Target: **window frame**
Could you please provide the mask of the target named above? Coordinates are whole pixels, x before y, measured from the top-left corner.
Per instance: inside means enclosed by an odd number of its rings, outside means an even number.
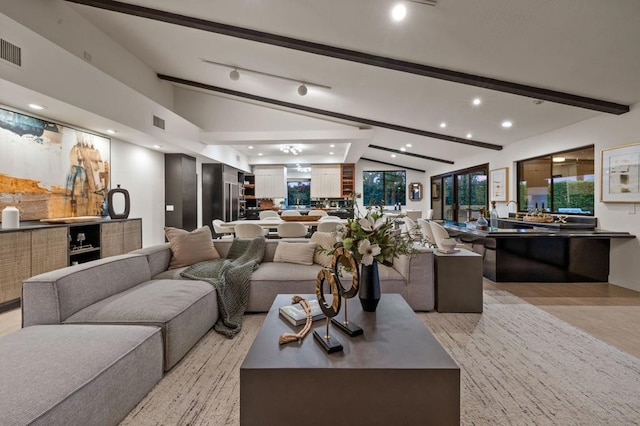
[[[402,206],[407,204],[407,171],[403,169],[399,169],[395,170],[362,170],[362,203],[364,207],[373,206],[379,206],[381,201],[383,206],[394,205],[400,202]],[[365,189],[365,184],[367,180],[365,177],[365,173],[380,173],[382,176],[382,192],[384,199],[380,200],[372,200],[372,203],[369,202]],[[387,186],[387,175],[392,173],[403,173],[402,184],[402,191],[396,191],[396,197],[387,198],[388,189]],[[389,192],[393,194],[393,191]],[[391,201],[388,204],[387,201]]]

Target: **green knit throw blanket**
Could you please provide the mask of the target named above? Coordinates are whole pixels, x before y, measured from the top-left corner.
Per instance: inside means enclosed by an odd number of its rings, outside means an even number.
[[[243,317],[248,303],[251,273],[256,269],[264,257],[265,237],[255,238],[238,238],[234,239],[226,259],[222,258],[202,262],[192,265],[182,272],[181,276],[191,279],[205,281],[211,283],[217,292],[220,315],[213,329],[231,339],[241,330]]]

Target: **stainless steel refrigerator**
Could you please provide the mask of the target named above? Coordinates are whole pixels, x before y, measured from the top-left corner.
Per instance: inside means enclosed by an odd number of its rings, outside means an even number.
[[[207,225],[211,227],[213,233],[212,220],[219,219],[226,221],[238,220],[239,216],[240,196],[240,186],[238,180],[238,170],[229,166],[221,164],[202,164],[202,215],[203,225]]]

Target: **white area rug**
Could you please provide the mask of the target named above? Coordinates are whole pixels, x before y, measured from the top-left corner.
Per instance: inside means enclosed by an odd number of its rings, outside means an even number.
[[[640,425],[640,359],[625,353],[566,323],[505,291],[484,291],[484,314],[460,314],[418,313],[419,316],[461,367],[461,425]],[[229,340],[213,332],[206,335],[178,365],[174,367],[121,424],[128,425],[239,425],[239,368],[263,320],[265,315],[247,315],[242,332],[235,339]]]

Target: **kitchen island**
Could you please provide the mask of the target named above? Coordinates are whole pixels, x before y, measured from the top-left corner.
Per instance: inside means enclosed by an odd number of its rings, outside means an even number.
[[[571,223],[563,224],[554,223],[544,224],[519,221],[512,219],[500,219],[498,229],[480,230],[471,224],[450,222],[443,223],[450,235],[471,246],[473,250],[483,255],[483,275],[496,282],[608,282],[609,262],[610,240],[614,238],[636,238],[627,232],[614,232]]]

